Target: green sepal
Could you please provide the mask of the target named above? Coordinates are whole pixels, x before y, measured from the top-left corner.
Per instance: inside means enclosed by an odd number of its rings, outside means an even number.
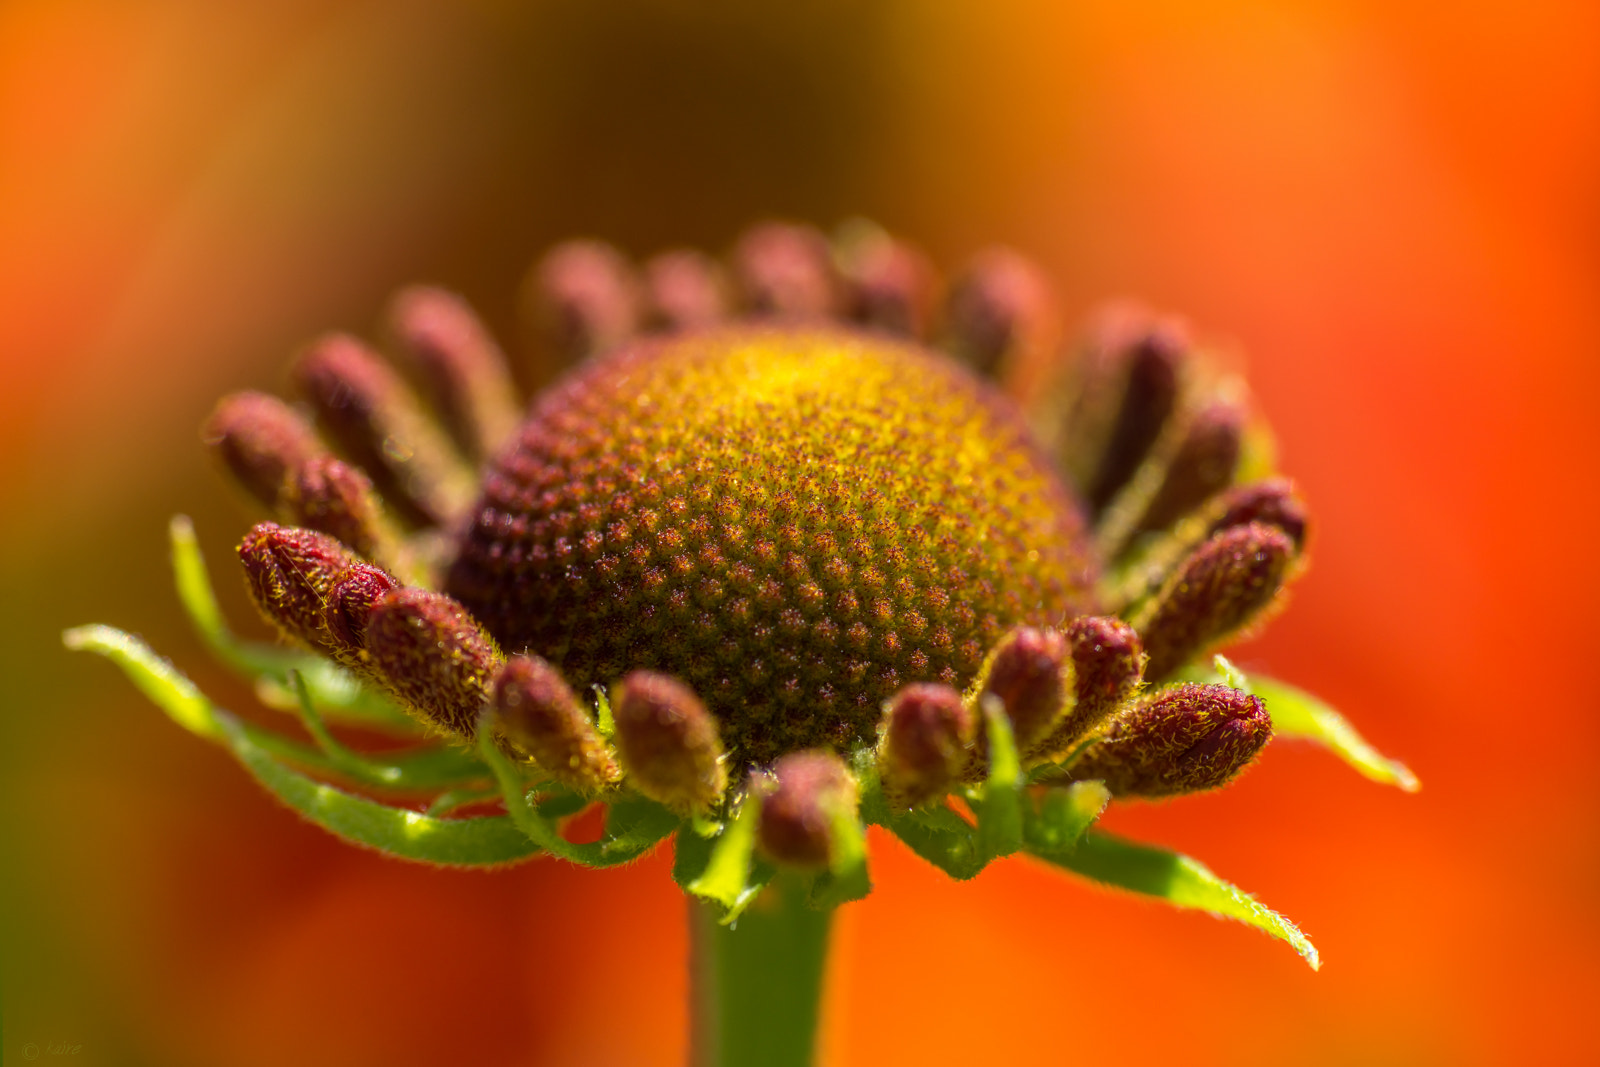
[[[988,748],[989,772],[982,786],[971,799],[977,820],[978,847],[984,862],[1014,853],[1021,847],[1023,838],[1022,771],[1010,721],[999,701],[990,697],[982,702]]]
[[[1275,735],[1311,741],[1327,749],[1370,780],[1397,787],[1406,792],[1418,792],[1421,787],[1419,779],[1404,763],[1385,757],[1361,736],[1346,718],[1320,699],[1287,683],[1258,675],[1248,678],[1222,655],[1213,657],[1215,676],[1193,671],[1185,672],[1185,678],[1201,681],[1218,681],[1260,697],[1266,705]]]
[[[752,791],[744,799],[731,819],[725,820],[720,833],[708,839],[692,831],[678,833],[673,877],[686,892],[717,905],[721,911],[719,923],[731,925],[777,872],[773,865],[755,855],[754,850],[760,803],[759,796]]]
[[[313,653],[266,644],[240,641],[228,627],[215,596],[190,518],[179,514],[169,522],[169,536],[176,591],[187,616],[200,639],[217,658],[241,676],[255,683],[258,698],[269,706],[284,710],[295,710],[299,700],[288,681],[290,671],[299,671],[315,704],[342,720],[409,734],[421,733],[420,727],[401,708],[330,661]]]
[[[818,874],[813,882],[807,904],[816,909],[829,909],[866,896],[871,892],[872,885],[868,871],[865,831],[853,805],[839,803],[830,813],[832,828],[832,853],[828,870]]]
[[[1111,798],[1109,791],[1101,781],[1084,781],[1045,789],[1036,809],[1030,805],[1024,807],[1024,849],[1035,856],[1051,856],[1069,853],[1076,848],[1083,835],[1104,811]]]
[[[545,815],[531,799],[520,771],[495,745],[489,723],[485,721],[479,725],[477,749],[479,757],[490,769],[499,785],[510,818],[527,837],[545,851],[582,866],[593,868],[611,867],[636,860],[677,828],[678,819],[663,807],[644,798],[632,795],[619,795],[609,799],[605,830],[600,840],[587,843],[571,843],[562,838],[554,821]]]
[[[106,626],[87,626],[67,631],[63,636],[68,648],[95,652],[113,661],[126,676],[176,723],[200,737],[223,744],[261,785],[304,817],[345,840],[402,858],[450,866],[491,866],[523,860],[538,853],[506,818],[441,819],[356,796],[308,777],[284,763],[285,758],[326,771],[340,770],[322,754],[235,718],[212,704],[188,678],[133,636]]]
[[[973,827],[953,811],[943,805],[906,812],[890,812],[879,796],[875,804],[863,803],[863,816],[871,823],[883,826],[916,854],[955,879],[964,880],[972,878],[986,866],[987,860],[980,851]]]
[[[1319,953],[1301,931],[1288,919],[1258,903],[1253,897],[1220,878],[1199,862],[1168,850],[1127,841],[1103,831],[1089,830],[1081,837],[1076,848],[1068,852],[1036,853],[1043,860],[1101,884],[1160,899],[1182,908],[1198,909],[1245,923],[1289,944],[1314,970],[1320,967]]]

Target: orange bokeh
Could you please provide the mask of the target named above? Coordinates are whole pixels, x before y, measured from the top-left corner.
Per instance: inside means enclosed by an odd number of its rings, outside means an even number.
[[[461,288],[509,338],[518,272],[550,239],[596,232],[641,253],[681,241],[723,246],[748,219],[771,211],[830,223],[865,213],[921,240],[948,266],[989,240],[1014,243],[1046,264],[1073,315],[1102,297],[1132,293],[1178,310],[1239,352],[1317,518],[1312,567],[1287,611],[1235,658],[1324,694],[1425,781],[1416,797],[1366,783],[1323,753],[1282,742],[1226,793],[1112,813],[1115,827],[1189,852],[1303,924],[1327,962],[1313,975],[1285,948],[1242,928],[1099,892],[1019,860],[954,885],[885,837],[872,841],[876,893],[841,914],[824,1039],[829,1064],[982,1062],[1544,1064],[1600,1058],[1586,1007],[1600,1001],[1600,705],[1584,678],[1600,581],[1578,553],[1600,521],[1591,486],[1600,456],[1600,11],[1591,4],[1155,3],[999,1],[987,4],[542,4],[142,3],[31,0],[0,11],[0,581],[8,889],[4,1056],[29,1043],[80,1042],[86,1063],[677,1064],[685,1046],[682,904],[659,855],[625,871],[593,874],[540,862],[492,874],[423,870],[345,847],[276,807],[222,754],[170,726],[105,665],[61,650],[60,628],[97,619],[140,632],[233,707],[250,697],[207,664],[166,590],[164,518],[188,511],[219,565],[245,522],[199,456],[194,429],[222,391],[275,384],[284,354],[323,327],[367,328],[389,289],[420,278]],[[228,610],[249,617],[236,583],[222,579]]]

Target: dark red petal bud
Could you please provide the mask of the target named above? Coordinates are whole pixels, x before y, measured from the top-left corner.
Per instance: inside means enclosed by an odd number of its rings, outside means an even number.
[[[663,674],[638,670],[625,677],[612,695],[616,747],[631,784],[641,793],[679,812],[692,813],[708,811],[721,797],[727,784],[722,745],[715,721],[699,698],[681,683]]]
[[[501,733],[510,744],[533,759],[538,765],[561,782],[581,793],[596,793],[618,780],[621,773],[610,751],[577,698],[556,669],[538,657],[519,655],[510,658],[493,683],[492,700]]]
[[[1149,655],[1145,675],[1152,681],[1162,680],[1210,648],[1216,646],[1256,619],[1273,601],[1287,577],[1295,557],[1294,543],[1282,530],[1255,522],[1217,534],[1188,556],[1144,610],[1133,621]]]
[[[668,331],[678,331],[713,325],[727,318],[730,303],[727,284],[717,261],[697,250],[678,250],[660,254],[645,265],[645,281],[647,318],[651,326]]]
[[[1144,657],[1143,646],[1136,631],[1124,621],[1113,617],[1082,616],[1071,620],[1066,631],[1073,661],[1075,702],[1072,712],[1060,722],[1038,749],[1040,755],[1063,756],[1072,746],[1107,719],[1132,697],[1141,680]]]
[[[1271,737],[1271,720],[1261,699],[1224,686],[1187,684],[1166,689],[1137,703],[1112,722],[1104,734],[1071,768],[1072,777],[1079,780],[1102,779],[1115,796],[1166,797],[1221,787],[1238,774]]]
[[[309,530],[262,522],[254,527],[237,547],[251,597],[262,614],[290,639],[320,651],[335,651],[323,622],[324,608],[335,582],[358,559],[334,538]]]
[[[1080,412],[1079,417],[1105,422],[1104,444],[1096,451],[1096,467],[1082,476],[1086,500],[1097,514],[1133,476],[1159,438],[1176,408],[1183,367],[1193,348],[1186,328],[1179,320],[1155,316],[1147,311],[1124,307],[1107,312],[1092,331],[1085,354],[1086,399],[1104,410]]]
[[[1054,293],[1045,275],[1031,260],[1008,248],[993,248],[977,255],[952,285],[946,301],[945,327],[951,352],[981,373],[993,375],[1004,371],[1008,378],[1023,372],[1025,366],[1048,356],[1055,343],[1058,321]]]
[[[541,260],[530,280],[528,299],[531,315],[543,348],[554,351],[560,359],[570,362],[606,352],[628,340],[637,330],[640,312],[639,284],[632,264],[619,250],[600,241],[578,240],[557,245]]]
[[[1072,710],[1073,681],[1070,651],[1065,635],[1057,630],[1021,627],[1004,636],[992,652],[983,674],[978,698],[980,703],[991,695],[999,699],[1011,723],[1018,752],[1028,753]]]
[[[921,683],[904,687],[887,704],[884,729],[878,752],[878,769],[886,796],[901,807],[916,807],[943,795],[958,782],[971,758],[976,729],[976,718],[955,689],[941,684]]]
[[[276,512],[287,472],[326,451],[310,426],[299,414],[278,398],[258,392],[240,392],[222,398],[202,429],[203,441],[211,448],[237,483],[270,511]]]
[[[475,735],[478,718],[488,699],[490,682],[504,662],[491,638],[459,603],[445,595],[403,586],[383,594],[369,615],[364,643],[378,672],[397,698],[428,721],[468,740]]]
[[[387,559],[392,553],[393,538],[387,529],[380,503],[371,482],[364,473],[330,456],[312,458],[293,470],[285,482],[282,505],[286,516],[298,525],[332,536],[363,557]]]
[[[417,369],[448,431],[467,456],[479,461],[489,458],[511,436],[518,424],[520,407],[504,354],[463,298],[438,288],[417,285],[399,291],[388,308],[388,326],[398,348]]]
[[[312,404],[319,420],[355,464],[367,472],[387,499],[411,521],[438,524],[449,520],[464,508],[472,491],[470,477],[440,428],[426,416],[417,398],[393,370],[361,342],[344,335],[327,335],[308,348],[293,369],[297,386]]]
[[[894,238],[877,227],[867,224],[856,228],[840,241],[839,255],[846,288],[846,313],[851,320],[873,329],[899,336],[918,338],[926,333],[933,309],[935,274],[927,257],[912,245]]]
[[[1285,479],[1270,479],[1229,490],[1216,505],[1216,516],[1207,529],[1208,536],[1231,528],[1256,522],[1283,530],[1293,543],[1297,551],[1303,549],[1308,519],[1308,514],[1304,504],[1295,497],[1291,483]]]
[[[346,569],[333,584],[327,596],[323,614],[323,622],[330,639],[347,654],[345,658],[367,662],[363,654],[370,615],[377,602],[398,584],[391,575],[377,567],[363,562],[356,562]]]
[[[750,228],[740,237],[732,256],[734,273],[746,308],[752,315],[793,319],[829,318],[838,312],[840,301],[840,286],[827,240],[812,227],[770,221]]]
[[[1200,407],[1191,420],[1169,464],[1160,488],[1150,502],[1138,524],[1138,530],[1163,530],[1232,483],[1241,453],[1243,437],[1248,414],[1243,403],[1228,397],[1216,397]]]
[[[834,819],[841,809],[853,812],[858,802],[857,783],[841,759],[833,753],[822,749],[786,754],[771,767],[773,787],[762,799],[757,834],[758,843],[764,853],[775,862],[802,868],[822,868],[828,866],[834,851]]]

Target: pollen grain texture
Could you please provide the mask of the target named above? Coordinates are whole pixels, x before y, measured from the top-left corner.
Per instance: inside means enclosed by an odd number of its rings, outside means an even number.
[[[822,744],[843,750],[872,738],[882,702],[904,683],[937,679],[959,687],[973,679],[989,646],[1013,624],[1056,624],[1091,607],[1093,565],[1078,507],[1007,402],[960,367],[911,345],[838,330],[746,327],[645,342],[582,367],[539,397],[513,446],[494,463],[447,586],[509,651],[529,650],[559,665],[575,688],[611,684],[630,669],[670,672],[694,688],[715,714],[735,766],[769,762],[784,752]]]

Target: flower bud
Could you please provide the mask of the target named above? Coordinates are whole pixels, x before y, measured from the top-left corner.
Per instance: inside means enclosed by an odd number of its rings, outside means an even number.
[[[378,601],[398,584],[393,577],[376,566],[358,561],[353,563],[338,577],[329,590],[323,610],[323,625],[332,641],[344,654],[341,659],[368,664],[370,659],[365,653],[366,633],[371,613]]]
[[[1020,626],[1002,638],[990,655],[979,688],[978,703],[991,696],[999,699],[1010,721],[1019,753],[1030,753],[1072,709],[1073,693],[1072,663],[1066,636],[1056,630]]]
[[[816,869],[828,867],[835,850],[835,818],[842,810],[853,813],[858,801],[857,783],[841,759],[828,750],[810,750],[786,754],[771,767],[772,789],[762,797],[756,841],[763,852],[775,862],[796,867]]]
[[[645,265],[646,316],[650,325],[657,329],[674,332],[713,325],[727,318],[729,301],[726,282],[717,261],[697,250],[678,250],[659,254]]]
[[[1291,538],[1280,529],[1254,522],[1218,533],[1190,554],[1133,622],[1149,654],[1145,677],[1159,682],[1208,649],[1219,644],[1255,620],[1272,603],[1288,575],[1296,554]]]
[[[295,384],[314,406],[319,421],[354,463],[366,471],[383,494],[410,522],[439,525],[455,516],[467,505],[472,488],[470,476],[439,427],[428,418],[415,395],[389,366],[359,341],[344,335],[327,335],[308,348],[294,367]]]
[[[516,431],[520,406],[503,352],[463,298],[439,288],[416,286],[399,291],[388,309],[388,325],[399,350],[415,365],[448,431],[466,455],[479,462],[490,457]]]
[[[1231,489],[1214,504],[1214,517],[1207,529],[1207,536],[1254,522],[1280,529],[1290,538],[1297,552],[1303,549],[1308,518],[1305,506],[1294,496],[1292,485],[1287,479],[1275,478]]]
[[[769,221],[749,228],[740,238],[732,254],[733,271],[745,306],[751,315],[788,319],[819,319],[832,317],[840,308],[840,285],[826,239],[812,227]]]
[[[489,697],[489,684],[504,662],[491,637],[458,602],[445,595],[414,588],[392,588],[379,599],[368,616],[364,643],[379,674],[399,700],[431,723],[468,740],[475,736],[478,718]]]
[[[1072,653],[1075,699],[1072,711],[1064,717],[1038,747],[1036,754],[1056,757],[1062,755],[1119,709],[1135,692],[1141,680],[1144,657],[1143,646],[1136,631],[1122,620],[1112,617],[1081,616],[1071,621],[1065,631]]]
[[[276,514],[287,473],[326,451],[310,426],[297,412],[276,397],[258,392],[240,392],[223,397],[201,430],[204,442],[212,449],[235,481],[268,510]]]
[[[1056,341],[1057,315],[1052,288],[1040,269],[1029,259],[1007,248],[994,248],[978,254],[952,284],[946,301],[944,326],[950,352],[982,374],[993,375],[1003,370],[1011,377],[1023,366],[1047,357]]]
[[[559,673],[542,659],[521,654],[510,658],[493,682],[492,702],[503,738],[564,784],[585,795],[600,791],[620,778],[620,771],[607,746],[576,697]]]
[[[1196,411],[1168,465],[1160,487],[1147,506],[1136,528],[1143,531],[1164,529],[1232,483],[1241,452],[1243,435],[1248,414],[1243,404],[1232,397],[1218,396],[1208,401]]]
[[[614,737],[619,757],[632,785],[643,794],[681,813],[704,813],[721,798],[727,783],[721,741],[714,718],[694,693],[676,679],[650,671],[635,671],[624,678],[613,694]]]
[[[928,259],[916,248],[891,236],[877,227],[863,223],[850,230],[839,242],[839,257],[846,290],[846,314],[850,320],[874,330],[902,337],[917,338],[924,336],[930,320],[933,301],[934,271]]]
[[[975,717],[958,692],[949,686],[933,683],[917,683],[899,690],[886,705],[884,726],[876,763],[887,799],[901,807],[917,807],[943,795],[959,781],[971,757],[976,728]]]
[[[640,309],[639,284],[632,265],[620,251],[601,241],[577,240],[555,246],[540,262],[528,282],[527,299],[529,313],[538,336],[539,347],[553,354],[557,360],[569,363],[603,353],[626,342],[637,330]]]
[[[1158,317],[1147,311],[1124,308],[1107,312],[1091,335],[1084,358],[1085,404],[1093,410],[1079,410],[1078,419],[1101,427],[1102,440],[1098,447],[1083,446],[1082,455],[1093,458],[1093,467],[1075,471],[1092,513],[1100,513],[1133,476],[1148,455],[1176,409],[1183,365],[1190,358],[1191,341],[1181,321]]]
[[[309,530],[266,522],[254,526],[238,547],[249,593],[263,616],[291,640],[329,654],[336,650],[324,625],[323,613],[330,593],[337,580],[357,559],[334,538]]]
[[[1072,777],[1079,780],[1101,779],[1115,796],[1157,798],[1217,788],[1232,780],[1253,758],[1271,737],[1271,720],[1261,699],[1226,686],[1186,684],[1169,688],[1144,699],[1114,720],[1103,736],[1071,768]]]
[[[387,528],[379,500],[371,482],[364,473],[330,456],[313,457],[293,469],[285,480],[281,509],[294,524],[332,536],[361,556],[389,560],[393,553],[394,536]]]

